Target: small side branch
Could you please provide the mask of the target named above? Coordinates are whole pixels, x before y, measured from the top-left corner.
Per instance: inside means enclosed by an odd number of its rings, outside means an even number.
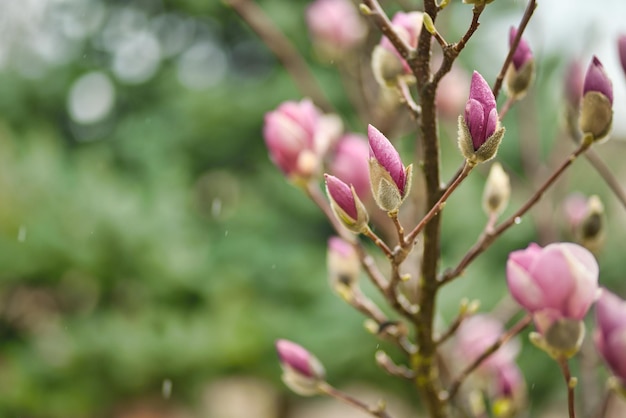
[[[320,384],[318,388],[321,393],[327,395],[364,412],[374,417],[385,418],[393,418],[385,410],[385,405],[382,401],[376,406],[370,406],[346,393],[339,390],[325,382]]]
[[[252,0],[224,0],[225,3],[233,8],[237,13],[260,38],[278,59],[289,73],[303,95],[310,97],[320,108],[327,112],[333,111],[333,107],[314,77],[304,59],[289,40],[276,26],[258,5]]]
[[[566,358],[563,358],[558,361],[560,366],[567,386],[568,398],[568,410],[569,418],[575,418],[575,407],[574,390],[577,382],[576,378],[572,377],[569,367],[568,362]]]

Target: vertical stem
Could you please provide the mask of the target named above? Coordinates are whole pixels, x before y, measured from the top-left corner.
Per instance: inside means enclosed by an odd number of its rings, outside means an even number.
[[[441,214],[436,214],[423,230],[424,246],[421,273],[418,283],[418,304],[420,309],[415,318],[416,336],[418,351],[412,358],[412,366],[416,376],[416,385],[426,408],[431,418],[444,418],[447,414],[447,405],[440,397],[441,387],[433,331],[433,325],[435,313],[435,304],[438,285],[437,280],[437,272],[440,250]],[[433,207],[438,201],[442,193],[440,186],[440,157],[435,100],[436,85],[431,81],[430,63],[432,34],[422,29],[418,43],[416,57],[411,57],[408,61],[416,77],[422,113],[418,125],[424,153],[423,158],[423,168],[426,190],[426,207]],[[434,21],[439,10],[434,0],[424,0],[424,12],[429,14]]]
[[[568,408],[569,418],[575,418],[574,392],[575,384],[575,379],[572,378],[567,359],[563,358],[559,360],[559,364],[562,370],[565,381],[567,386],[568,394]]]

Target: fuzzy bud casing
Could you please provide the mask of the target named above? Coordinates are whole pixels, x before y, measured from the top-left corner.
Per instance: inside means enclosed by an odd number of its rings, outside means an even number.
[[[607,137],[612,127],[613,111],[613,90],[612,83],[598,58],[594,56],[588,68],[585,78],[583,88],[583,95],[580,109],[579,126],[584,136],[590,136],[593,141],[599,141]]]
[[[349,303],[352,298],[355,285],[356,286],[361,267],[359,257],[352,244],[339,237],[331,237],[328,242],[327,259],[327,265],[329,281],[331,288],[345,300]]]

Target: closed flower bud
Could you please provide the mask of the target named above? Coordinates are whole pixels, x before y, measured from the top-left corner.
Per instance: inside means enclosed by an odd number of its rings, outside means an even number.
[[[353,4],[348,0],[316,0],[307,7],[306,14],[306,20],[312,39],[322,55],[332,59],[341,59],[345,52],[359,44],[363,39],[366,34],[366,27]]]
[[[579,243],[594,253],[601,249],[605,239],[605,227],[606,221],[604,211],[604,207],[599,197],[594,195],[590,197],[587,203],[587,209],[585,214],[575,232],[575,237],[578,243]]]
[[[411,186],[412,164],[405,168],[397,151],[386,137],[377,129],[373,125],[368,125],[368,134],[370,149],[370,157],[369,161],[370,173],[370,180],[373,196],[376,202],[381,209],[390,212],[396,211],[407,196]]]
[[[364,136],[357,134],[345,134],[338,142],[334,151],[334,155],[329,168],[331,174],[337,177],[347,184],[351,184],[354,187],[357,194],[363,201],[367,201],[371,195],[371,190],[369,178],[369,166],[368,162],[369,156],[369,146],[367,140]]]
[[[331,204],[331,206],[338,220],[349,230],[356,233],[362,232],[367,226],[369,218],[366,210],[353,187],[348,185],[336,177],[331,175],[325,174],[326,188]]]
[[[324,381],[325,377],[325,369],[318,359],[301,346],[290,341],[281,339],[276,342],[276,348],[281,366],[283,371],[282,380],[290,389],[298,394],[305,396],[311,396],[318,393],[318,385]]]
[[[293,180],[300,179],[307,179],[319,173],[322,161],[331,144],[341,135],[342,123],[336,115],[323,115],[313,104],[310,100],[305,99],[299,102],[288,101],[283,103],[275,110],[266,114],[263,132],[265,140],[271,159],[281,170],[288,177]]]
[[[508,418],[517,416],[519,411],[523,408],[526,400],[526,385],[522,374],[518,366],[514,362],[503,366],[498,369],[495,376],[491,391],[493,416],[497,418]]]
[[[352,299],[354,287],[356,286],[361,267],[359,257],[352,244],[338,237],[331,237],[328,242],[327,259],[327,266],[330,284],[333,290],[348,302]]]
[[[608,134],[612,126],[613,111],[612,107],[613,101],[613,89],[611,81],[608,77],[601,62],[594,56],[588,68],[585,78],[583,88],[583,94],[580,111],[579,125],[584,136],[588,136],[594,141],[598,141],[604,139]]]
[[[493,216],[498,216],[505,210],[510,198],[511,189],[509,177],[502,167],[500,163],[494,162],[489,173],[485,187],[482,200],[483,208],[488,215]]]
[[[618,38],[618,51],[621,65],[624,72],[626,75],[626,34],[621,34]]]
[[[504,128],[500,127],[495,98],[488,84],[478,72],[474,71],[471,82],[469,98],[466,104],[464,116],[459,116],[459,147],[463,155],[470,164],[475,164],[487,161],[495,157],[500,143],[504,134]]]
[[[623,354],[626,353],[626,302],[617,296],[603,288],[600,298],[596,304],[596,330],[594,336],[594,341],[598,351],[604,360],[618,380],[623,389],[626,390],[626,356]]]
[[[411,70],[407,62],[402,58],[388,38],[383,36],[379,44],[374,48],[372,56],[372,69],[377,82],[384,87],[392,87],[396,85],[399,77],[403,77],[408,82],[413,82],[414,78]],[[394,29],[399,36],[412,48],[416,48],[423,21],[423,16],[421,12],[399,12],[394,15],[391,22]]]
[[[521,38],[512,58],[512,62],[509,66],[506,73],[505,80],[506,89],[509,96],[518,100],[524,97],[534,78],[534,60],[532,52],[528,44],[524,38]],[[512,46],[518,30],[511,26],[509,38],[509,45]]]
[[[582,320],[597,296],[599,267],[595,259],[589,251],[579,245],[571,243],[554,243],[543,248],[531,243],[527,249],[515,251],[510,254],[507,263],[507,281],[510,293],[517,302],[532,315],[538,332],[534,342],[554,357],[562,356],[569,357],[578,351],[584,332]]]

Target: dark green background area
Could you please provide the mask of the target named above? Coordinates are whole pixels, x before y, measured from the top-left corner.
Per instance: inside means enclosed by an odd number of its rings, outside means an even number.
[[[150,18],[169,12],[210,28],[229,60],[229,71],[219,83],[202,90],[187,90],[176,78],[176,57],[164,59],[153,78],[136,86],[116,81],[109,68],[110,58],[86,38],[72,61],[48,69],[40,79],[27,78],[9,65],[0,74],[0,416],[43,418],[110,417],[137,400],[160,405],[163,381],[172,381],[172,396],[167,402],[183,406],[199,417],[202,392],[209,383],[231,375],[255,376],[271,383],[293,403],[282,384],[273,344],[277,338],[288,338],[304,345],[323,361],[334,384],[365,380],[393,391],[416,405],[413,389],[391,379],[375,366],[372,356],[380,346],[399,359],[397,351],[364,331],[363,318],[330,292],[326,277],[326,240],[334,233],[322,215],[268,160],[262,136],[263,115],[285,100],[298,100],[303,96],[266,48],[229,8],[215,0],[103,2],[106,16],[117,8],[136,8]],[[513,175],[514,192],[507,216],[528,196],[521,186],[525,180],[519,155],[520,142],[538,141],[546,159],[555,145],[560,161],[571,147],[561,129],[560,83],[567,57],[543,56],[538,64],[537,87],[506,118],[507,133],[498,158]],[[441,320],[451,320],[462,297],[479,298],[487,311],[506,293],[504,269],[508,253],[538,238],[529,215],[468,269],[464,277],[440,295]],[[558,231],[562,229],[559,202],[570,190],[603,196],[610,224],[607,246],[599,256],[602,283],[617,291],[624,290],[621,257],[625,215],[594,171],[580,160],[551,197]],[[301,51],[348,128],[364,133],[368,121],[358,120],[334,68],[315,59],[302,14],[307,2],[274,0],[258,2]],[[453,266],[481,233],[485,220],[480,201],[487,170],[480,168],[455,193],[445,208],[442,267]],[[111,76],[116,88],[116,104],[106,126],[81,128],[67,115],[67,91],[80,75],[98,69]],[[535,348],[526,345],[520,359],[535,407],[563,394],[556,365]],[[442,126],[443,178],[449,178],[461,161],[454,139],[455,125]],[[442,20],[442,29],[451,40],[463,34],[453,23],[469,16],[469,6],[454,1],[450,8],[456,19]],[[479,45],[470,44],[459,65],[496,73],[499,62],[485,69]],[[619,158],[623,145],[616,140],[597,150],[622,177],[626,174]],[[500,0],[485,14],[483,24],[521,6]],[[414,135],[408,133],[399,144],[408,160]],[[95,139],[85,142],[77,132],[91,128]],[[399,10],[396,2],[385,2],[390,11]],[[621,74],[614,74],[615,83],[625,82]]]

